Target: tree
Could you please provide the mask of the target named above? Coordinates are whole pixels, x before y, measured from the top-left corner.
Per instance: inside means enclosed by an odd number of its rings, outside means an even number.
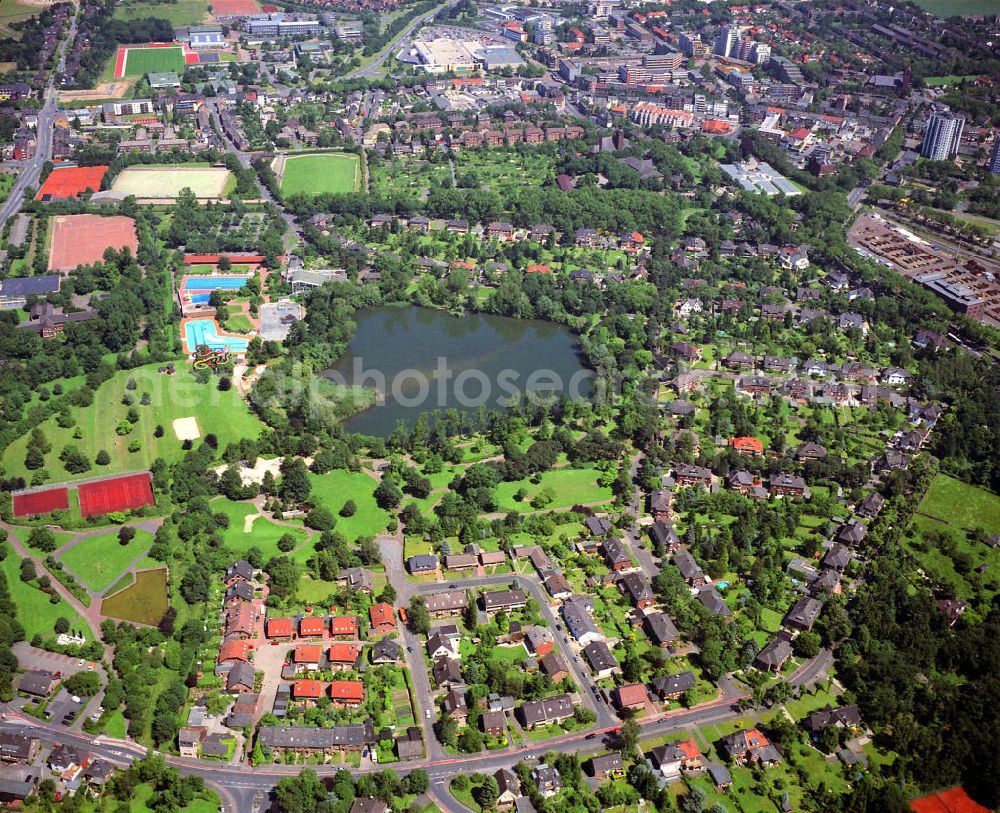
[[[422,769],[416,769],[411,771],[404,781],[406,782],[408,793],[419,795],[426,792],[429,788],[429,778],[426,771]]]
[[[375,490],[374,496],[378,505],[382,508],[388,510],[398,507],[403,497],[402,492],[397,484],[389,477],[384,477],[381,482]]]
[[[294,550],[297,545],[297,541],[293,535],[289,533],[285,533],[277,540],[277,547],[279,551],[286,553]]]
[[[817,632],[809,631],[803,631],[798,635],[793,643],[794,650],[797,655],[804,658],[813,658],[819,654],[821,646],[821,640],[820,636]]]
[[[499,787],[496,778],[492,775],[487,775],[479,786],[473,790],[473,796],[476,802],[481,805],[484,809],[494,809],[499,796]]]
[[[340,511],[340,516],[345,518],[353,516],[357,510],[357,505],[353,499],[348,499],[344,504]]]
[[[279,556],[271,559],[263,568],[269,577],[269,584],[270,592],[279,598],[285,598],[294,595],[298,587],[299,571],[295,563],[286,556]]]
[[[305,524],[309,527],[321,531],[328,531],[333,529],[336,524],[336,519],[330,510],[323,506],[316,506],[307,513],[305,519]]]
[[[431,630],[431,614],[428,612],[426,603],[423,596],[414,596],[410,601],[410,607],[409,611],[410,619],[410,625],[418,635],[427,635]]]
[[[29,470],[37,470],[43,468],[45,464],[45,460],[44,455],[41,450],[34,446],[29,446],[25,455],[24,466]]]
[[[284,500],[296,504],[308,501],[311,491],[308,472],[304,462],[299,458],[288,457],[283,460],[280,469],[282,476],[279,493]]]
[[[58,545],[54,534],[48,527],[37,527],[32,529],[28,537],[28,545],[33,548],[45,553],[49,553],[55,550]]]
[[[105,450],[101,448],[95,457],[95,461],[96,465],[104,466],[109,465],[111,461],[109,453]]]
[[[20,568],[20,578],[22,582],[29,582],[33,580],[37,577],[36,569],[33,560],[26,558],[21,561]]]
[[[194,563],[186,572],[180,583],[180,592],[185,601],[190,604],[198,604],[208,600],[210,591],[211,577],[206,567],[199,563]]]
[[[101,687],[101,681],[100,677],[96,672],[87,670],[75,673],[64,681],[64,686],[71,694],[83,697],[95,696]]]
[[[119,530],[117,535],[119,544],[123,546],[127,545],[135,538],[136,534],[135,528],[127,526],[122,526]]]
[[[623,753],[630,753],[634,751],[638,743],[639,737],[641,732],[641,728],[638,722],[633,716],[624,721],[618,736],[619,746]]]
[[[53,629],[58,634],[64,634],[69,632],[70,626],[68,619],[60,616],[55,621]]]

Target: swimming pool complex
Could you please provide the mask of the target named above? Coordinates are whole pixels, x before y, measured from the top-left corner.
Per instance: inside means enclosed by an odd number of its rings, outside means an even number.
[[[193,353],[196,347],[204,344],[213,350],[225,350],[229,352],[241,354],[246,352],[249,343],[249,339],[230,336],[219,336],[217,323],[211,319],[198,319],[185,322],[184,329],[188,352]]]
[[[244,286],[247,280],[247,276],[188,276],[182,284],[182,292],[191,303],[202,304],[208,302],[212,291],[218,290],[235,291]]]

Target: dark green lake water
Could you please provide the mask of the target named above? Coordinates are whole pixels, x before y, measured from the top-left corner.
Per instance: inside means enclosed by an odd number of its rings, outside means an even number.
[[[457,317],[441,311],[410,306],[398,307],[386,306],[356,313],[357,331],[343,357],[325,375],[340,383],[374,388],[384,395],[384,401],[350,418],[344,425],[348,431],[383,437],[391,433],[400,420],[411,427],[420,413],[453,407],[465,413],[475,413],[481,403],[490,411],[508,407],[513,393],[560,394],[565,392],[572,397],[589,396],[592,391],[590,379],[580,360],[576,338],[568,329],[546,322],[476,314]]]

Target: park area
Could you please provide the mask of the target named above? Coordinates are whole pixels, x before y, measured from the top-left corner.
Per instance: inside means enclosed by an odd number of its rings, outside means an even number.
[[[50,173],[42,185],[36,197],[40,201],[50,201],[74,198],[84,193],[88,190],[95,192],[100,190],[103,178],[108,170],[108,166],[83,166],[56,168]]]
[[[906,544],[929,576],[953,587],[957,597],[966,601],[989,602],[1000,590],[997,574],[1000,570],[1000,547],[992,547],[985,543],[990,535],[1000,532],[1000,496],[940,473],[933,481],[922,501],[905,536]]]
[[[158,456],[170,463],[177,461],[184,452],[183,443],[172,430],[173,421],[179,418],[195,417],[203,437],[214,433],[220,448],[245,437],[257,438],[261,426],[235,388],[221,393],[213,383],[199,383],[188,365],[177,366],[173,375],[157,373],[158,365],[150,365],[116,374],[98,389],[90,406],[72,408],[73,425],[64,428],[52,417],[39,427],[53,447],[45,456],[45,467],[57,482],[148,469]],[[29,436],[24,434],[7,447],[3,454],[3,461],[9,476],[20,476],[30,481],[33,473],[24,466]],[[86,471],[66,472],[58,453],[67,445],[75,445],[92,465]],[[108,453],[110,460],[105,466],[96,464],[96,455],[102,450]],[[132,408],[123,404],[127,394],[136,403]],[[131,408],[136,421],[128,420]],[[82,437],[73,437],[78,428]]]
[[[344,470],[335,470],[320,475],[310,474],[313,499],[319,504],[331,511],[337,519],[336,530],[341,533],[351,542],[362,536],[375,535],[385,531],[390,515],[378,506],[374,497],[374,492],[377,485],[376,481],[368,475],[360,472],[355,473]],[[340,512],[347,500],[353,500],[356,506],[356,512],[350,517],[341,516]]]
[[[114,180],[111,187],[115,191],[123,192],[142,200],[172,200],[177,198],[183,189],[188,188],[201,200],[217,200],[224,196],[233,178],[229,170],[223,167],[204,166],[154,166],[130,167],[123,170]]]
[[[119,48],[116,58],[114,78],[133,77],[140,77],[152,72],[175,72],[181,75],[187,65],[183,48],[178,45],[171,45],[164,47],[149,45],[151,46],[123,47]]]
[[[319,153],[294,156],[279,156],[275,159],[274,166],[281,179],[281,192],[284,197],[297,194],[314,195],[326,193],[342,194],[358,191],[360,184],[360,161],[356,155],[340,153]]]
[[[298,527],[281,526],[259,514],[259,509],[251,503],[233,502],[224,497],[211,501],[211,510],[215,513],[224,513],[230,521],[223,535],[223,542],[227,549],[244,558],[251,547],[260,549],[265,560],[287,553],[278,547],[278,541],[287,534],[293,538],[296,546],[293,559],[307,558],[312,552],[312,546],[302,547],[309,537],[306,531]]]
[[[45,636],[52,635],[55,622],[60,616],[66,618],[73,629],[86,629],[86,625],[72,607],[64,600],[60,598],[55,604],[50,601],[50,595],[39,588],[36,581],[28,582],[22,581],[20,575],[21,559],[10,550],[5,541],[0,546],[6,555],[0,563],[0,571],[6,579],[8,589],[18,609],[18,621],[24,626],[26,639],[30,641],[36,633]]]
[[[129,248],[134,256],[139,248],[134,219],[123,216],[105,216],[86,214],[56,216],[52,220],[49,271],[70,271],[80,265],[89,265],[103,261],[105,249],[111,248],[118,250]]]
[[[108,532],[84,537],[60,555],[62,563],[77,576],[87,588],[96,593],[102,592],[112,585],[129,567],[132,563],[140,559],[152,544],[153,540],[152,534],[138,528],[133,538],[123,545],[117,532]]]
[[[155,625],[159,623],[169,606],[167,586],[168,572],[166,566],[137,572],[131,585],[103,599],[101,603],[101,614],[113,618],[140,624]]]

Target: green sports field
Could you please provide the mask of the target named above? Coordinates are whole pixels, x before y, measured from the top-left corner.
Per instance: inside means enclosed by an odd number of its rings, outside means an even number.
[[[116,176],[111,186],[113,190],[136,196],[137,199],[148,200],[175,199],[184,188],[190,188],[199,199],[218,199],[225,195],[232,178],[230,171],[223,167],[201,166],[136,166],[127,168]]]
[[[128,77],[141,76],[151,72],[174,72],[183,73],[186,65],[182,47],[172,47],[168,48],[128,48],[125,65],[124,75]]]
[[[298,194],[315,195],[325,193],[347,193],[357,191],[360,185],[360,162],[357,156],[350,154],[326,153],[286,157],[281,185],[282,196]]]
[[[344,534],[349,541],[353,541],[362,536],[374,535],[384,532],[390,515],[378,506],[373,495],[377,484],[372,477],[361,472],[354,473],[343,470],[335,470],[321,475],[310,474],[314,501],[328,508],[337,518],[336,530]],[[353,516],[343,518],[339,513],[348,499],[354,500],[357,509]]]

